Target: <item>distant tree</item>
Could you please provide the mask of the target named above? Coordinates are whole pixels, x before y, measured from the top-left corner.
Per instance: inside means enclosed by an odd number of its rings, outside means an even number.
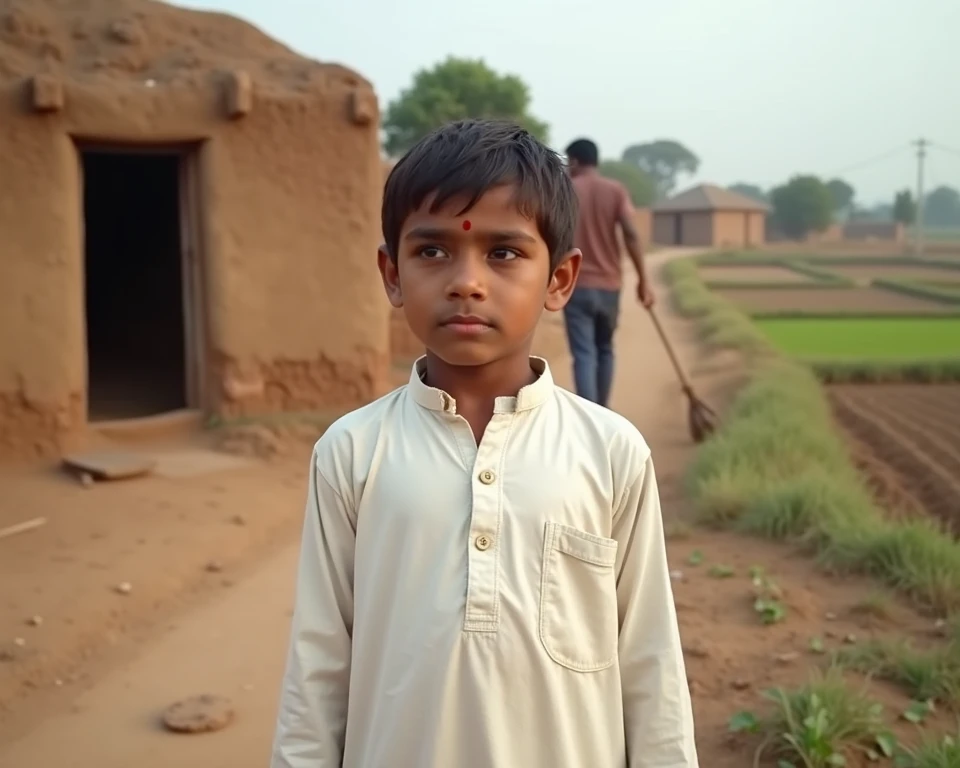
[[[924,197],[923,217],[924,223],[929,226],[938,227],[960,227],[960,192],[953,188],[946,186],[939,186]]]
[[[892,213],[893,220],[902,224],[907,225],[913,224],[916,218],[917,207],[910,189],[905,189],[895,194]]]
[[[731,191],[736,192],[759,202],[765,203],[769,202],[767,194],[758,186],[753,184],[742,182],[738,182],[727,187]]]
[[[655,180],[659,197],[669,196],[675,188],[680,175],[697,173],[700,163],[699,158],[681,143],[673,140],[657,140],[652,142],[633,145],[625,150],[622,157],[623,161],[635,165]]]
[[[846,216],[849,212],[854,202],[855,194],[854,188],[846,182],[840,179],[833,179],[826,183],[833,202],[833,213],[842,218]]]
[[[794,239],[804,239],[808,234],[825,230],[831,224],[833,211],[833,198],[826,184],[816,176],[806,175],[796,175],[785,184],[774,189],[771,193],[774,223],[787,236]]]
[[[623,161],[611,160],[600,162],[598,170],[604,176],[618,181],[624,185],[630,194],[633,204],[637,206],[649,206],[657,199],[657,189],[656,182],[646,173],[641,170],[635,165]]]
[[[529,114],[530,96],[528,86],[516,75],[502,75],[489,68],[481,59],[463,59],[450,57],[432,68],[418,71],[414,76],[412,85],[401,93],[399,97],[388,105],[383,123],[385,138],[384,147],[388,154],[395,156],[403,153],[424,136],[447,122],[467,118],[501,118],[515,121],[544,142],[548,137],[548,125]]]

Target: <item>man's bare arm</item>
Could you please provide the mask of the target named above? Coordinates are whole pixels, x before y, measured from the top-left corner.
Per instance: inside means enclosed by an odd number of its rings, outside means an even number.
[[[620,213],[619,221],[623,235],[624,242],[630,258],[636,269],[638,277],[638,283],[637,294],[638,298],[644,306],[649,308],[654,302],[654,298],[651,285],[646,274],[641,241],[633,220],[632,210]]]
[[[633,220],[631,216],[625,212],[620,215],[619,223],[622,230],[624,242],[630,257],[637,271],[638,277],[641,281],[645,282],[646,278],[641,241]]]

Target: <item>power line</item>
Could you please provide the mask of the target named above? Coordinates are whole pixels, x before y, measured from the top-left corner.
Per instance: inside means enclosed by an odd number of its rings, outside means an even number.
[[[946,146],[938,142],[934,142],[930,141],[928,145],[942,152],[960,157],[960,150],[953,149],[952,147]]]
[[[837,177],[888,159],[893,156],[902,153],[910,148],[911,144],[907,143],[898,146],[888,151],[833,172],[829,176]]]

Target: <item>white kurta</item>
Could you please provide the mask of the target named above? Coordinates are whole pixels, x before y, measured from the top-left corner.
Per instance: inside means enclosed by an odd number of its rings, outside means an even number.
[[[545,360],[531,359],[539,378],[512,398],[500,398],[479,446],[450,396],[421,382],[423,359],[415,365],[408,385],[340,419],[317,441],[312,460],[292,635],[272,758],[272,768],[692,768],[697,766],[692,713],[665,551],[660,505],[650,450],[637,429],[624,418],[555,386]]]

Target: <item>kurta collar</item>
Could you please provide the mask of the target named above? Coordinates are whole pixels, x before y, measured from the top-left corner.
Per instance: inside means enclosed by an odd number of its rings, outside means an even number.
[[[516,397],[503,396],[496,399],[494,412],[499,414],[517,412],[533,409],[544,403],[552,394],[555,384],[547,361],[541,357],[530,356],[530,367],[539,376],[534,382],[520,389]],[[440,389],[428,386],[424,382],[426,371],[426,356],[422,356],[413,365],[408,386],[408,390],[419,405],[432,410],[456,414],[456,401],[448,394]]]

